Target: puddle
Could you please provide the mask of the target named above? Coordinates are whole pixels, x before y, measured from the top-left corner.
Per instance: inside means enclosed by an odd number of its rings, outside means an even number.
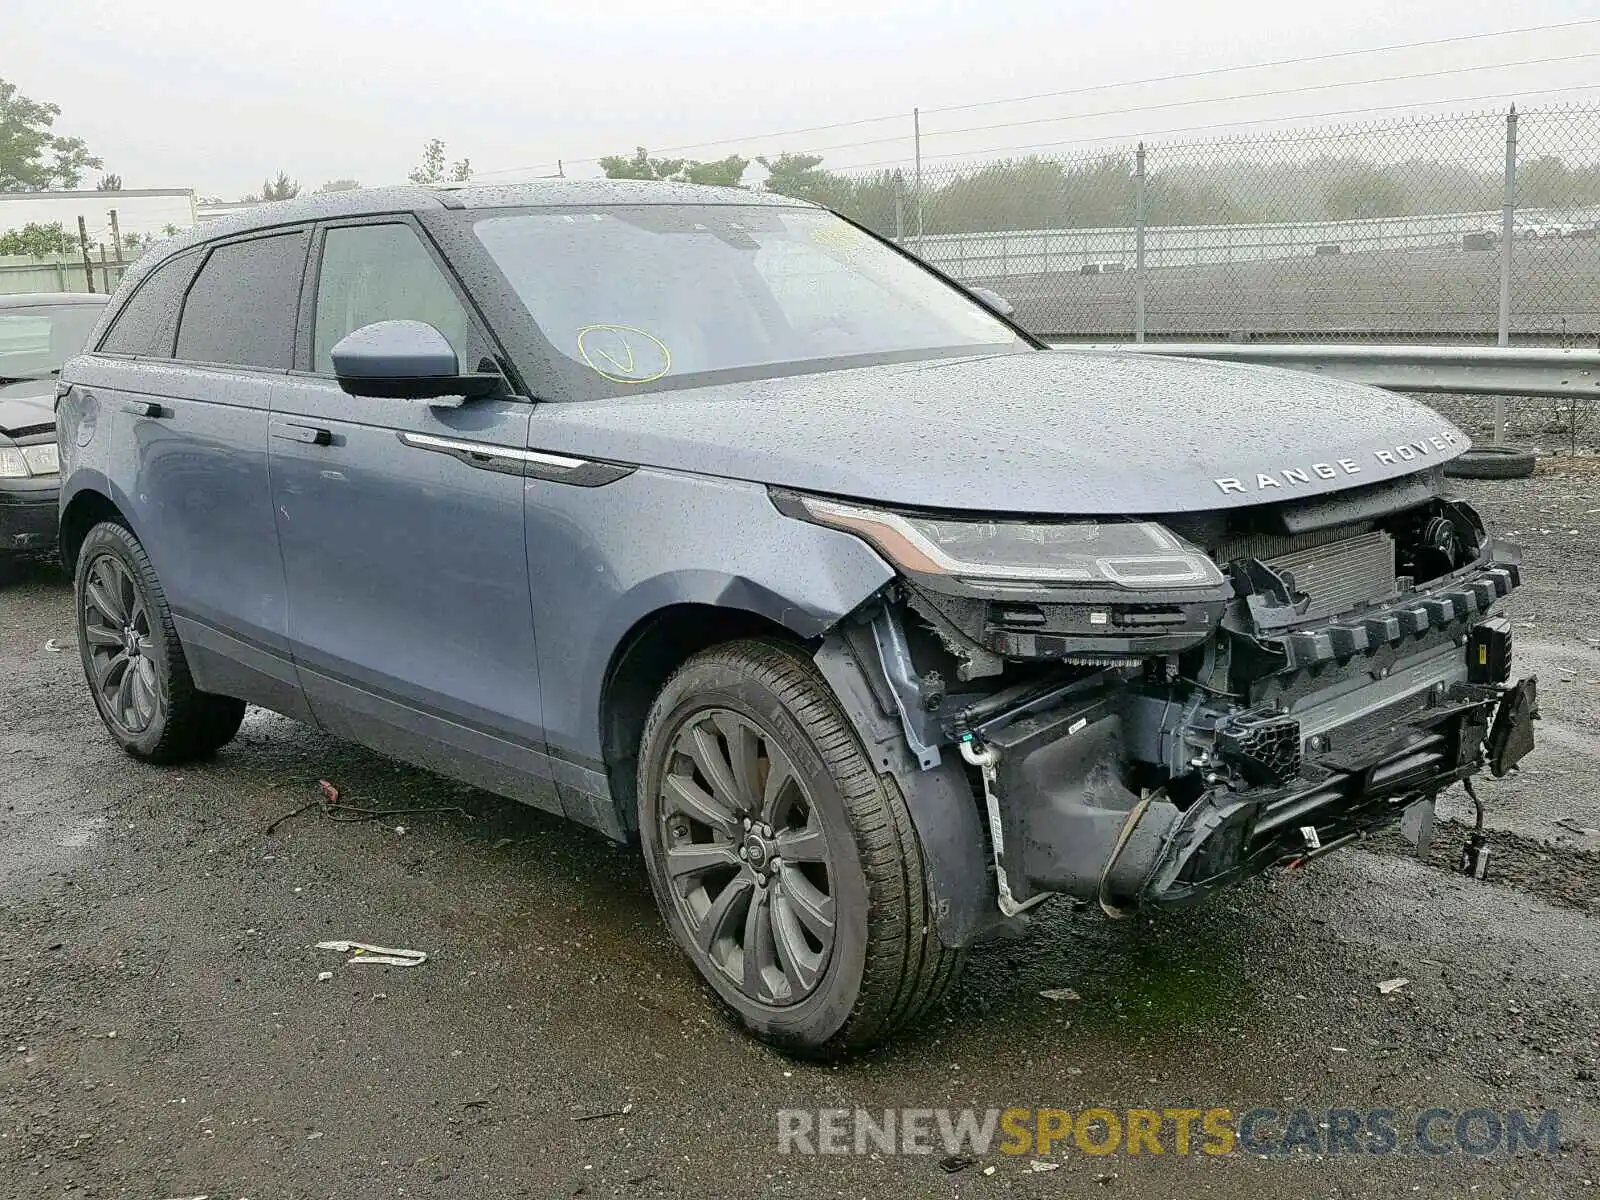
[[[25,813],[18,811],[0,821],[0,890],[21,889],[57,870],[100,841],[108,825],[103,817],[70,818],[63,820],[50,813],[38,811]]]
[[[79,824],[65,833],[57,840],[56,845],[61,848],[71,849],[82,848],[91,844],[103,830],[107,823],[104,818],[93,818]]]

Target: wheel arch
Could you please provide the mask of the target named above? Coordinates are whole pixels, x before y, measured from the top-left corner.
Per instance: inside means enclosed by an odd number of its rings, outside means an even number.
[[[760,609],[696,601],[678,601],[653,609],[637,619],[615,645],[602,677],[597,714],[601,751],[621,827],[631,836],[637,832],[636,770],[640,739],[651,705],[670,676],[694,655],[711,647],[744,638],[765,636],[806,647],[814,641]]]
[[[78,553],[86,536],[95,525],[108,520],[121,524],[137,537],[138,533],[128,515],[131,506],[109,480],[93,472],[88,478],[75,479],[69,495],[65,495],[59,522],[59,551],[61,559],[70,575],[76,570]]]

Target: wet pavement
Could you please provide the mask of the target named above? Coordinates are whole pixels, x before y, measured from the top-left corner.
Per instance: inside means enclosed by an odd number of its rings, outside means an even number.
[[[69,584],[46,566],[0,586],[0,1197],[85,1197],[910,1196],[1600,1196],[1600,833],[1600,735],[1600,474],[1581,466],[1526,481],[1467,486],[1493,523],[1525,542],[1529,583],[1512,606],[1519,665],[1541,673],[1541,746],[1513,778],[1484,784],[1497,882],[1478,884],[1442,869],[1460,847],[1469,810],[1452,792],[1431,864],[1386,838],[1167,917],[1116,922],[1060,904],[1046,909],[1026,938],[976,951],[958,992],[915,1033],[847,1065],[797,1064],[738,1035],[668,941],[636,855],[593,834],[252,710],[239,739],[208,764],[171,771],[123,758],[100,732],[72,647]],[[996,1108],[1112,1109],[1555,1109],[1561,1117],[1558,1154],[1180,1153],[1090,1155],[1069,1138],[1046,1157],[991,1149],[949,1174],[936,1154],[780,1154],[778,1110]],[[267,827],[316,798],[319,779],[331,780],[349,804],[461,809],[335,825],[313,810]],[[417,969],[351,964],[314,943],[343,938],[427,951]],[[1377,982],[1404,977],[1410,983],[1383,996]]]

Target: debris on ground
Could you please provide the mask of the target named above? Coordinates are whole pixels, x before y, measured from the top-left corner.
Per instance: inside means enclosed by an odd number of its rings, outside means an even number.
[[[55,653],[61,653],[67,648],[59,642],[56,638],[51,638],[45,643],[44,648],[46,652]]]
[[[273,820],[262,832],[269,837],[281,824],[314,808],[319,809],[326,820],[338,823],[357,823],[402,815],[438,813],[458,813],[470,821],[474,815],[457,805],[412,807],[389,809],[372,809],[341,802],[338,788],[326,780],[318,780],[319,797]],[[396,827],[396,832],[403,835],[405,831],[404,827]]]
[[[317,976],[317,982],[327,982],[332,980],[334,976],[332,971],[321,971]]]
[[[1039,1173],[1059,1170],[1062,1164],[1058,1162],[1050,1162],[1038,1159],[1034,1159],[1030,1161],[1030,1172]]]
[[[955,1154],[942,1158],[938,1164],[940,1170],[948,1174],[953,1174],[969,1168],[976,1164],[976,1159],[967,1155]]]
[[[1039,994],[1042,998],[1053,1001],[1078,1001],[1082,999],[1081,995],[1072,988],[1062,987],[1041,990]]]
[[[571,1119],[575,1122],[585,1122],[628,1115],[634,1106],[629,1102],[619,1109],[576,1115]]]
[[[1559,827],[1583,837],[1600,836],[1600,829],[1581,825],[1578,821],[1571,817],[1561,817],[1552,822]]]
[[[1402,977],[1377,982],[1377,990],[1382,995],[1392,995],[1410,984],[1410,980]]]
[[[352,954],[346,961],[348,965],[361,963],[402,967],[416,967],[427,961],[428,956],[425,952],[407,949],[391,948],[345,940],[330,940],[317,943],[315,948],[319,949]]]

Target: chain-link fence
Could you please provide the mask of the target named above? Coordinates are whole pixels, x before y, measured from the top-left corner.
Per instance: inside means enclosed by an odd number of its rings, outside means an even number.
[[[1076,157],[1032,156],[958,166],[923,164],[919,182],[915,169],[840,176],[837,192],[822,199],[902,242],[962,281],[985,284],[1011,300],[1025,324],[1048,337],[1102,341],[1141,339],[1356,340],[1597,345],[1600,334],[1600,106],[1423,117],[1209,141],[1136,145]]]

